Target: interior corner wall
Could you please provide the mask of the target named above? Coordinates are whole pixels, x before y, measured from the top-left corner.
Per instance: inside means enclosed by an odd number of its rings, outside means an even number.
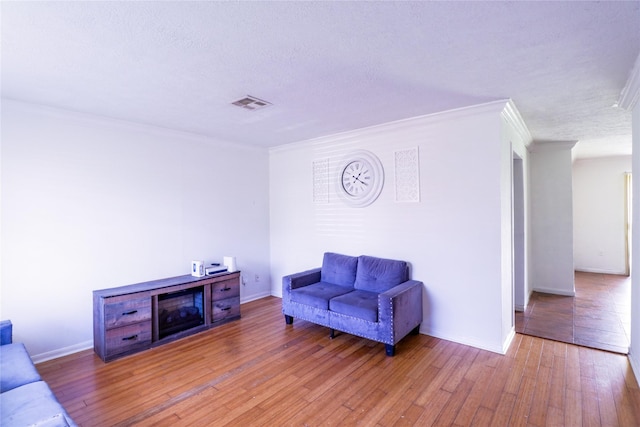
[[[637,102],[632,112],[632,165],[633,209],[632,250],[632,277],[631,281],[632,285],[631,302],[631,333],[629,359],[633,368],[637,381],[640,382],[640,102]]]
[[[574,249],[575,270],[608,274],[627,274],[626,268],[625,183],[625,172],[631,172],[631,156],[610,157],[578,160],[573,163]]]
[[[412,278],[424,282],[422,333],[498,352],[503,352],[503,238],[502,231],[504,146],[501,135],[500,114],[503,103],[406,120],[276,148],[270,151],[270,196],[272,291],[275,296],[282,296],[281,278],[285,275],[320,266],[325,250],[354,255],[368,255],[405,260],[410,263]],[[385,183],[382,193],[374,203],[364,208],[355,208],[344,205],[337,196],[337,165],[351,150],[367,149],[379,157],[384,167]],[[419,190],[419,201],[400,201],[402,186],[413,182],[397,175],[398,152],[418,152],[418,172],[415,176]]]
[[[241,301],[270,295],[269,265],[268,150],[260,148],[241,146],[185,133],[74,113],[2,99],[1,213],[2,235],[1,315],[13,321],[15,339],[24,343],[36,361],[92,347],[92,291],[189,273],[191,260],[220,261],[223,256],[235,256],[243,277]]]
[[[529,297],[529,234],[528,230],[529,226],[529,158],[528,147],[531,141],[530,135],[518,116],[518,120],[504,120],[502,133],[503,143],[503,174],[502,183],[503,189],[502,228],[503,244],[503,273],[502,288],[503,296],[502,305],[503,337],[505,344],[505,350],[515,335],[515,310],[519,305],[525,307]]]
[[[571,150],[574,143],[554,142],[534,143],[530,154],[531,176],[531,238],[532,242],[531,259],[531,272],[532,290],[547,293],[571,296],[575,295],[573,245],[572,158]]]

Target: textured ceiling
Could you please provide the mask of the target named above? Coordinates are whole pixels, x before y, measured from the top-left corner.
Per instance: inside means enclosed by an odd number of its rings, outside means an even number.
[[[227,2],[2,2],[0,7],[2,32],[1,87],[3,97],[201,134],[234,142],[263,146],[274,146],[377,124],[505,98],[512,98],[536,140],[578,140],[579,157],[631,153],[631,113],[613,108],[640,51],[640,2]],[[249,111],[230,104],[249,94],[273,103],[263,110]]]

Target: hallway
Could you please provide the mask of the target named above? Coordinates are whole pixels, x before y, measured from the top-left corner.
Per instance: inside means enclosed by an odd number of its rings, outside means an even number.
[[[624,354],[628,354],[630,331],[631,287],[631,278],[626,276],[576,272],[575,277],[576,297],[571,297],[533,292],[525,312],[516,312],[516,332],[525,334]]]

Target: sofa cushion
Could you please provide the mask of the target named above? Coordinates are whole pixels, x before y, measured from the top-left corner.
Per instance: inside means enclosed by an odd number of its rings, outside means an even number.
[[[352,289],[331,283],[319,282],[314,284],[291,290],[291,301],[306,305],[308,305],[318,309],[327,310],[329,309],[329,300],[335,297],[352,291]]]
[[[361,290],[355,290],[346,294],[332,298],[330,301],[329,306],[331,311],[375,322],[378,320],[378,293]]]
[[[52,392],[45,382],[41,381],[37,381],[0,394],[0,425],[7,426],[54,425],[58,426],[75,425],[62,406],[56,399]]]
[[[354,285],[355,289],[363,290],[380,293],[390,289],[395,286],[408,280],[407,263],[404,261],[400,261],[367,256],[359,256],[356,277]]]
[[[12,342],[12,324],[10,320],[4,320],[0,321],[0,345],[4,345],[13,343]]]
[[[25,384],[40,381],[41,378],[22,342],[11,344],[0,346],[0,392],[3,393]]]
[[[356,277],[356,273],[358,261],[357,257],[328,252],[324,254],[321,272],[321,281],[324,282],[342,286],[350,287],[352,290]]]

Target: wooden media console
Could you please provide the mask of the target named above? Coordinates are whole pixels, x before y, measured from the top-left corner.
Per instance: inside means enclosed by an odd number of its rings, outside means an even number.
[[[235,320],[240,318],[240,272],[224,272],[212,276],[198,277],[186,275],[125,286],[93,291],[93,321],[94,351],[105,362],[140,351]]]

